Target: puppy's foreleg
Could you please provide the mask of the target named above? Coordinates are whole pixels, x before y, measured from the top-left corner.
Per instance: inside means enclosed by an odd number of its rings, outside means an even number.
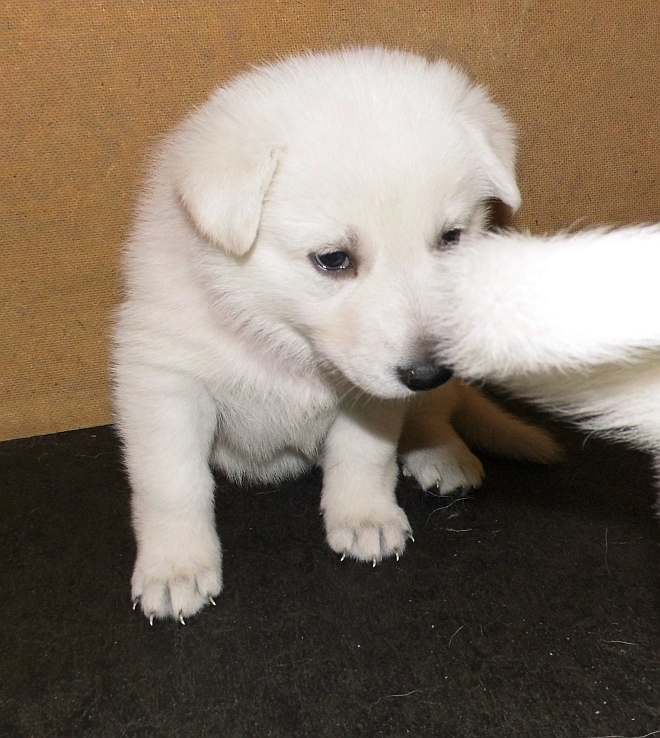
[[[124,443],[126,462],[132,488],[132,515],[137,544],[137,558],[132,579],[132,597],[150,620],[169,616],[181,619],[198,611],[221,591],[221,550],[215,527],[213,499],[214,483],[208,462],[209,453],[216,427],[215,405],[205,388],[193,380],[173,374],[149,369],[119,369],[116,381],[118,424]]]
[[[340,412],[327,436],[322,464],[324,476],[321,505],[325,523],[328,545],[339,554],[375,564],[384,558],[401,555],[412,532],[407,517],[396,501],[395,490],[398,477],[397,448],[405,411],[404,403],[371,401],[365,405]]]

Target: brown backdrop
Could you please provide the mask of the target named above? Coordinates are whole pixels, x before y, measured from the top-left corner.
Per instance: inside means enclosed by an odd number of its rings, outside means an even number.
[[[480,0],[361,0],[357,2],[282,0],[152,0],[9,0],[0,11],[1,254],[0,277],[0,438],[32,435],[109,422],[110,417],[106,377],[108,314],[117,297],[117,259],[149,144],[217,84],[245,66],[304,48],[314,49],[348,43],[383,43],[456,60],[487,84],[520,126],[522,153],[520,169],[524,206],[516,222],[540,230],[573,223],[660,220],[660,148],[658,132],[660,88],[660,3],[655,0],[563,0]]]

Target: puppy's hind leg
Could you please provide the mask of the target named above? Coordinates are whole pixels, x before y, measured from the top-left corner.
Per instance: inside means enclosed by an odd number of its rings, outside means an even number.
[[[562,452],[557,443],[544,431],[517,418],[499,407],[474,388],[459,381],[452,381],[437,390],[415,399],[410,408],[402,436],[400,452],[405,471],[413,475],[424,490],[435,488],[441,495],[479,487],[484,477],[483,465],[467,446],[466,441],[494,453],[541,463],[550,463],[561,458]]]
[[[443,495],[479,487],[484,477],[484,470],[480,461],[470,450],[451,425],[451,417],[456,410],[460,397],[456,382],[452,381],[435,391],[415,398],[408,411],[399,449],[404,475],[413,476],[424,490],[433,490]]]

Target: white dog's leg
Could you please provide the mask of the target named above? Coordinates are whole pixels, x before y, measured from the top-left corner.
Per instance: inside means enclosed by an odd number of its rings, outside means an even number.
[[[471,451],[465,441],[501,455],[543,463],[551,463],[560,459],[563,452],[557,443],[544,431],[517,418],[498,406],[472,386],[454,380],[431,392],[421,395],[411,403],[402,435],[400,452],[404,467],[425,490],[434,487],[442,494],[449,494],[460,489],[478,488],[484,479],[484,470],[480,461]]]
[[[373,563],[394,555],[398,558],[405,548],[411,529],[407,517],[396,501],[395,490],[398,477],[397,447],[406,405],[398,402],[382,402],[371,401],[364,406],[341,412],[330,429],[326,442],[323,461],[324,478],[321,505],[324,516],[328,544],[338,554]]]
[[[190,379],[163,372],[140,370],[127,377],[118,370],[117,399],[120,431],[124,440],[127,466],[133,491],[132,502],[133,523],[137,542],[137,558],[132,579],[132,596],[149,619],[172,616],[178,619],[194,614],[220,592],[222,584],[220,543],[215,529],[213,500],[214,482],[208,463],[209,452],[216,428],[216,414],[213,400],[202,386]]]
[[[435,489],[440,494],[447,495],[460,490],[476,489],[481,486],[485,473],[482,463],[471,451],[450,425],[436,426],[432,441],[433,445],[429,447],[416,448],[402,454],[404,472],[414,477],[423,490]]]
[[[404,473],[412,475],[424,490],[434,488],[441,494],[446,495],[461,489],[479,488],[484,478],[484,470],[480,461],[470,450],[451,425],[451,419],[463,402],[463,384],[454,380],[435,390],[415,398],[409,407],[400,445],[400,452]]]

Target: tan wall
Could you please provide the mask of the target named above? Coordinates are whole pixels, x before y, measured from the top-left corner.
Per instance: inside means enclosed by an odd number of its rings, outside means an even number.
[[[585,222],[660,220],[660,3],[656,0],[446,0],[363,0],[352,2],[285,0],[143,0],[9,0],[0,10],[0,209],[0,438],[32,435],[109,422],[110,417],[106,377],[108,315],[117,297],[117,257],[149,144],[218,83],[249,64],[301,49],[367,42],[402,46],[430,55],[445,55],[470,69],[509,110],[521,129],[520,171],[524,205],[516,223],[545,230],[583,218]]]

